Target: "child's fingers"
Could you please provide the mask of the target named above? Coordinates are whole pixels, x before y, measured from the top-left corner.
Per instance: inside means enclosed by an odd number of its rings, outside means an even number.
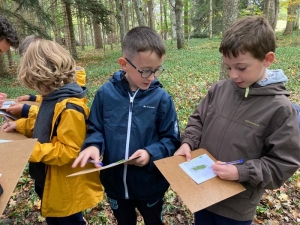
[[[77,166],[81,161],[83,157],[83,155],[79,154],[79,155],[75,160],[72,165],[72,168],[78,167]],[[82,168],[82,165],[81,166]]]

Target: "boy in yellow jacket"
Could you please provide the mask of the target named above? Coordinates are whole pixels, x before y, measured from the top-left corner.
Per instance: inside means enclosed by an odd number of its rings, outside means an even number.
[[[43,98],[39,111],[35,120],[32,118],[20,119],[16,122],[5,123],[2,128],[5,132],[16,130],[21,133],[27,136],[31,136],[38,139],[30,157],[29,173],[35,181],[35,191],[42,200],[41,212],[46,219],[48,225],[60,224],[69,225],[82,225],[86,224],[83,218],[81,211],[94,206],[103,199],[103,189],[96,172],[80,176],[70,178],[66,178],[67,175],[77,171],[71,167],[74,160],[78,155],[82,144],[86,135],[86,126],[85,122],[89,114],[89,110],[86,104],[86,97],[87,89],[79,86],[76,82],[76,78],[75,71],[76,67],[75,62],[68,52],[58,44],[52,41],[41,39],[33,41],[29,46],[28,49],[22,57],[18,72],[18,78],[25,87],[36,90]],[[87,167],[93,167],[92,164]]]

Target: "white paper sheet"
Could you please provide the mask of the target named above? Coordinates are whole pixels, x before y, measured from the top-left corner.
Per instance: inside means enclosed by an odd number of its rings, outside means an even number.
[[[178,165],[195,181],[198,184],[217,176],[213,171],[211,167],[215,162],[206,154],[204,154],[195,158],[188,162],[185,162]]]
[[[9,108],[10,104],[11,105],[16,103],[13,101],[4,101],[2,105],[1,109],[5,109]]]

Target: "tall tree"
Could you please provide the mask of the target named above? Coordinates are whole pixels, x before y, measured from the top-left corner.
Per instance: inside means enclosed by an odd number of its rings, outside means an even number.
[[[267,17],[267,19],[274,30],[275,30],[277,23],[279,11],[279,0],[265,0],[264,3],[263,14],[266,19]]]
[[[164,17],[163,15],[164,20],[163,31],[163,39],[166,40],[168,39],[168,31],[169,29],[167,17],[167,2],[164,1],[163,3],[162,0],[161,1],[163,4],[163,13]]]
[[[152,0],[147,0],[148,10],[148,15],[149,27],[153,29],[155,29],[155,21],[154,6],[154,1]]]
[[[234,21],[235,22],[238,18],[238,14],[239,10],[238,9],[238,0],[223,0],[223,16],[222,31],[223,35]],[[224,79],[228,78],[228,72],[226,67],[222,60],[221,59],[221,63],[220,74],[219,79]]]
[[[184,37],[187,38],[188,38],[189,34],[189,11],[190,9],[189,4],[189,0],[184,0],[183,2],[184,6],[183,6],[184,22]]]
[[[287,35],[292,34],[295,20],[297,4],[295,4],[295,0],[291,0],[288,2],[287,15],[287,20],[286,27],[283,33],[283,35]]]
[[[181,49],[184,48],[184,42],[183,25],[182,21],[183,7],[183,0],[175,0],[175,5],[171,5],[171,0],[170,3],[171,7],[173,7],[175,12],[176,22],[176,27],[177,45],[177,49]]]
[[[93,19],[93,23],[94,37],[95,49],[103,49],[103,42],[101,34],[101,28],[99,24],[97,23],[95,19]]]
[[[124,0],[115,0],[116,4],[116,18],[119,25],[120,35],[120,43],[122,43],[123,38],[125,34],[125,30],[124,27],[125,29],[124,14]]]
[[[295,20],[293,30],[296,31],[294,30],[299,30],[299,26],[300,14],[300,3],[298,0],[298,4],[296,6],[295,16]]]
[[[212,33],[213,21],[213,1],[211,0],[209,0],[209,39],[212,39],[212,35],[213,31]]]
[[[139,0],[133,0],[134,7],[137,19],[139,26],[146,26],[146,23],[143,11],[143,7],[142,9],[141,4]]]
[[[172,41],[176,39],[176,22],[175,7],[175,0],[169,0],[170,16],[171,26],[170,24],[171,30],[170,30],[171,32],[171,39]]]

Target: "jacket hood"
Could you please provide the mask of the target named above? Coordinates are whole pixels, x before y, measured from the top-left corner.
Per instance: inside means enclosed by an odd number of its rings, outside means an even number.
[[[122,82],[124,77],[126,73],[125,71],[121,70],[118,71],[114,73],[112,78],[110,78],[110,81],[114,83],[118,82]],[[156,77],[155,79],[151,84],[147,90],[139,90],[139,92],[141,91],[145,91],[150,90],[155,88],[160,87],[162,88],[163,86],[158,80]]]
[[[281,69],[274,70],[270,70],[266,69],[267,77],[257,83],[261,86],[264,86],[275,83],[283,83],[285,84],[288,80],[287,76],[284,73]]]
[[[246,97],[253,96],[260,96],[279,95],[284,95],[288,97],[289,96],[289,92],[287,91],[283,82],[273,83],[271,83],[265,86],[262,86],[257,83],[252,84],[250,87],[246,88],[242,88],[238,87],[232,80],[232,83],[239,92]]]
[[[69,83],[54,91],[47,96],[43,98],[43,101],[47,101],[57,99],[63,99],[67,97],[69,98],[71,97],[82,98],[86,96],[87,92],[87,89],[88,88],[79,86],[77,83]]]

